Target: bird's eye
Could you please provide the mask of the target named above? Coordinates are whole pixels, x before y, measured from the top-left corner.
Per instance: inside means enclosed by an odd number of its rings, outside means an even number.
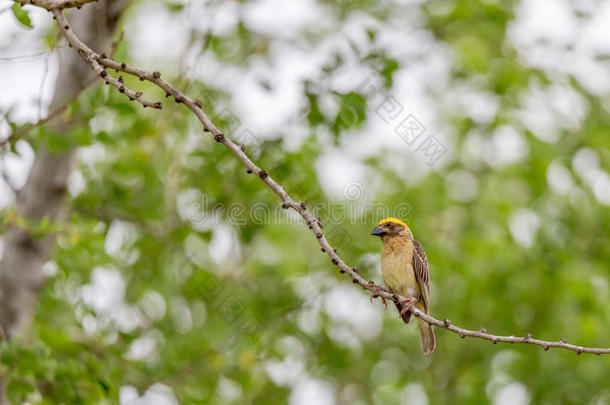
[[[385,225],[387,228],[391,227],[391,224],[390,223],[386,223]]]

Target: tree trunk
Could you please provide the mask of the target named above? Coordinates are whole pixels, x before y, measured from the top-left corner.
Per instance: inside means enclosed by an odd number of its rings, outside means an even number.
[[[8,339],[24,334],[31,320],[37,301],[37,295],[44,282],[42,267],[47,260],[55,241],[53,237],[36,238],[21,229],[12,226],[4,237],[4,252],[0,261],[0,338]],[[67,181],[74,160],[75,150],[68,150],[57,154],[42,150],[36,155],[34,163],[25,185],[18,193],[16,201],[17,215],[36,221],[48,215],[51,220],[61,219],[67,186]],[[77,35],[93,49],[101,52],[110,50],[114,31],[119,17],[127,2],[122,0],[109,0],[84,6],[82,11],[74,11],[70,17],[71,24]],[[49,111],[52,111],[74,97],[92,80],[94,75],[89,67],[72,48],[66,47],[60,50],[60,64],[59,73]],[[65,132],[74,126],[86,124],[77,119],[63,120],[58,116],[47,124],[55,132]],[[8,404],[5,394],[5,386],[0,378],[0,405]]]

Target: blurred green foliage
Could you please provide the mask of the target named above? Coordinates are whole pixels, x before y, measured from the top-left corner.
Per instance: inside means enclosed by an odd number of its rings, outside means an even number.
[[[206,135],[186,109],[167,100],[161,112],[145,110],[112,89],[99,86],[85,91],[66,113],[83,121],[72,133],[54,134],[43,125],[27,138],[36,151],[43,146],[56,150],[85,147],[89,152],[76,169],[83,179],[83,190],[68,199],[69,220],[57,225],[44,220],[38,225],[2,212],[0,231],[10,222],[41,234],[54,233],[58,243],[52,257],[54,269],[42,291],[35,319],[26,339],[1,342],[0,373],[8,380],[8,395],[14,403],[70,404],[117,403],[121,386],[132,385],[142,394],[154,383],[167,384],[181,404],[286,403],[291,395],[290,386],[273,383],[268,364],[297,358],[310,378],[326,381],[334,391],[336,404],[399,404],[406,386],[421,386],[431,403],[475,404],[492,402],[498,389],[514,381],[523,385],[534,404],[610,404],[610,358],[521,345],[494,345],[437,329],[437,352],[427,357],[421,353],[416,325],[404,326],[393,308],[378,313],[384,319],[381,332],[368,340],[353,332],[357,345],[348,346],[334,335],[338,322],[325,309],[329,292],[341,285],[356,290],[364,301],[369,298],[321,254],[315,238],[303,223],[290,223],[280,208],[279,220],[253,221],[251,214],[256,205],[277,208],[278,199],[228,151]],[[394,171],[382,155],[366,161],[367,169],[383,179],[374,200],[391,208],[407,202],[412,208],[406,220],[426,250],[431,268],[432,315],[473,330],[483,326],[491,333],[524,335],[600,347],[610,346],[609,310],[610,213],[583,183],[576,199],[554,193],[547,183],[547,169],[556,159],[568,165],[577,151],[586,146],[598,152],[602,167],[610,168],[607,113],[598,98],[579,90],[591,105],[579,133],[564,131],[562,140],[551,145],[526,132],[528,155],[519,163],[498,167],[456,159],[430,172],[421,182],[410,182]],[[257,162],[298,199],[327,207],[318,210],[330,239],[347,263],[358,267],[365,278],[380,281],[375,255],[381,247],[368,233],[379,217],[349,218],[350,203],[337,211],[348,215],[343,223],[335,223],[328,208],[334,204],[323,190],[314,164],[326,145],[318,133],[327,130],[339,146],[366,122],[370,107],[364,93],[332,93],[339,110],[330,115],[320,103],[322,89],[308,81],[301,87],[308,104],[302,118],[312,130],[297,150],[286,149],[281,138],[262,140],[253,151]],[[456,85],[484,74],[489,90],[502,98],[498,113],[492,122],[482,126],[465,115],[449,114],[458,157],[470,130],[478,128],[488,133],[516,118],[507,114],[533,79],[551,83],[540,70],[524,68],[507,57],[512,51],[503,49],[507,23],[512,19],[514,2],[459,1],[450,13],[437,13],[440,0],[421,4],[426,28],[457,57],[451,75]],[[118,269],[125,282],[125,303],[130,309],[125,326],[109,311],[97,311],[82,300],[95,268]],[[208,51],[225,63],[247,67],[253,57],[266,57],[271,39],[253,32],[240,22],[234,32],[210,38]],[[512,213],[526,207],[539,215],[541,225],[534,244],[527,249],[516,242],[508,229]],[[359,12],[384,21],[393,11],[375,2],[323,2],[342,19]],[[394,72],[402,68],[399,61],[373,48],[359,62],[376,68],[388,92],[392,92]],[[465,170],[476,178],[479,193],[469,202],[459,202],[448,190],[448,173]],[[107,233],[117,221],[130,225],[131,236],[115,254],[109,254]],[[231,105],[224,90],[193,81],[188,91]],[[193,225],[178,208],[187,190],[193,198],[189,201],[208,222]],[[231,235],[231,252],[218,259],[214,255],[219,246],[215,239],[221,227]],[[231,124],[207,99],[203,108],[226,130]],[[140,358],[128,353],[144,340],[154,342],[154,349]],[[128,84],[154,96],[156,90],[136,81]],[[306,316],[314,316],[320,323],[310,329],[302,327]],[[235,398],[220,387],[228,381],[239,390]],[[119,47],[120,60],[129,60],[129,45]],[[334,67],[325,67],[322,76],[342,67],[340,58]],[[168,11],[179,12],[183,5],[173,2]],[[381,302],[368,303],[380,311]]]

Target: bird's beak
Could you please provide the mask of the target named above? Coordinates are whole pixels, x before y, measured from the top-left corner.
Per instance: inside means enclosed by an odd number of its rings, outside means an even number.
[[[380,227],[382,226],[377,226],[371,231],[370,235],[375,236],[382,236],[386,234],[387,233],[384,228]]]

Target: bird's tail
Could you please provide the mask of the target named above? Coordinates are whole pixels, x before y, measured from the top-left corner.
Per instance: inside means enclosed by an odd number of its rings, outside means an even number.
[[[418,317],[418,323],[420,331],[422,348],[424,354],[428,354],[435,350],[435,336],[431,325]]]

